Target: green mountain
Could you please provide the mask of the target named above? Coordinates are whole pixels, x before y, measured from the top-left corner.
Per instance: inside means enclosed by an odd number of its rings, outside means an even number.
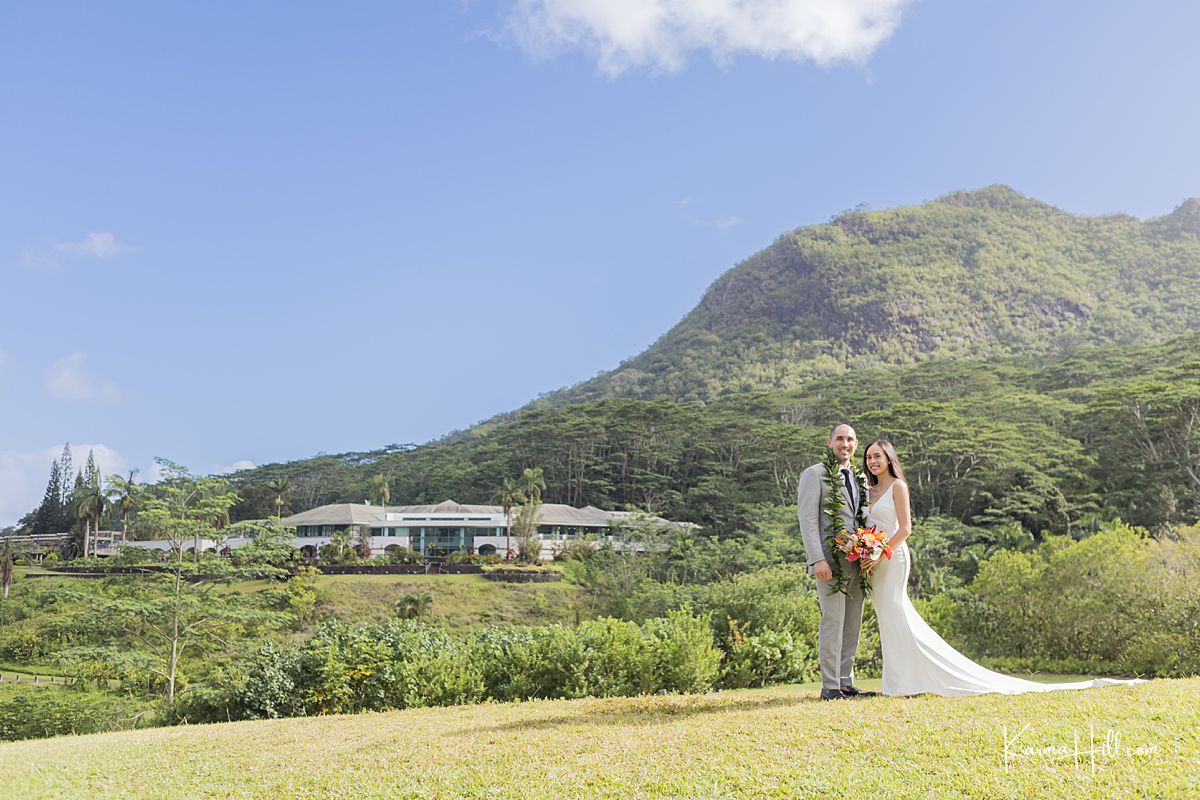
[[[692,311],[647,350],[595,378],[539,398],[538,406],[615,396],[706,400],[723,393],[775,389],[795,385],[807,377],[864,367],[911,364],[941,358],[1066,354],[1084,345],[1141,343],[1200,326],[1200,200],[1190,199],[1170,215],[1144,222],[1130,216],[1080,217],[1023,196],[1003,185],[970,192],[957,192],[925,204],[882,211],[844,213],[827,224],[798,228],[719,277]]]
[[[997,186],[891,211],[844,213],[828,224],[799,228],[718,278],[698,306],[649,349],[607,373],[421,447],[329,455],[237,473],[242,517],[273,513],[267,480],[288,477],[294,508],[368,499],[372,475],[388,476],[392,502],[489,502],[504,479],[534,465],[546,470],[546,501],[606,507],[634,506],[702,524],[721,535],[762,528],[762,509],[789,505],[799,470],[818,459],[826,425],[852,419],[863,438],[890,435],[909,459],[916,511],[989,526],[1017,522],[1030,532],[1065,532],[1115,516],[1152,527],[1196,521],[1200,510],[1200,244],[1200,200],[1189,200],[1170,215],[1142,222],[1130,216],[1078,217]]]

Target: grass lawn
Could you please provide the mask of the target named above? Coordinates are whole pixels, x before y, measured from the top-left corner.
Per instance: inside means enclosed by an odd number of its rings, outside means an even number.
[[[494,625],[517,624],[538,625],[560,623],[573,625],[591,615],[584,610],[584,599],[579,587],[563,582],[535,583],[511,583],[491,581],[479,575],[322,575],[318,583],[318,617],[330,616],[353,622],[377,621],[395,616],[393,604],[402,594],[427,592],[434,599],[427,620],[445,624],[450,630],[467,631]]]
[[[41,691],[66,691],[67,687],[61,684],[40,683],[42,684],[4,682],[0,684],[0,705],[9,702],[14,697],[20,695],[26,695],[30,691],[34,690]]]
[[[403,594],[426,593],[433,597],[432,607],[423,620],[444,624],[449,630],[470,631],[494,625],[541,625],[557,623],[572,625],[594,616],[587,608],[586,599],[579,587],[565,582],[519,583],[493,581],[476,574],[454,575],[322,575],[317,578],[317,619],[333,618],[352,623],[379,621],[395,616],[394,602]],[[265,580],[233,582],[225,591],[235,594],[252,594],[281,584]]]
[[[14,579],[18,579],[26,577],[30,575],[55,575],[56,573],[38,566],[15,566],[13,572]]]
[[[1200,796],[1200,679],[1153,681],[1143,685],[1015,696],[875,698],[823,703],[810,685],[700,695],[499,704],[149,730],[0,744],[0,794],[3,798],[513,798],[1033,798],[1183,798]]]
[[[20,663],[8,661],[0,661],[0,673],[10,678],[15,674],[19,673],[23,676],[27,675],[60,676],[64,674],[61,667],[46,664],[28,663]]]

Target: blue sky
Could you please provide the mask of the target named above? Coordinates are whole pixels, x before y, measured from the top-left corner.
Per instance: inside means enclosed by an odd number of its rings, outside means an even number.
[[[0,523],[11,523],[40,499],[51,456],[70,440],[79,464],[94,447],[106,472],[139,468],[146,477],[155,455],[205,471],[434,438],[611,367],[649,345],[693,306],[714,278],[782,233],[862,203],[874,209],[922,202],[953,190],[1002,183],[1078,214],[1163,215],[1200,190],[1197,153],[1200,6],[1189,2],[952,2],[948,0],[823,0],[696,4],[673,0],[430,0],[423,2],[11,3],[0,12]]]

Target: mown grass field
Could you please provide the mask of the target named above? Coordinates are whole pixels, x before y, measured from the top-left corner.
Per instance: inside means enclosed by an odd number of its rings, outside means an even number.
[[[874,698],[824,703],[817,700],[814,687],[779,687],[704,695],[500,704],[162,729],[0,744],[0,796],[7,798],[555,798],[1179,798],[1200,797],[1200,679],[1154,681],[1137,686],[1017,696]]]
[[[574,624],[590,615],[584,612],[581,593],[577,586],[563,582],[541,583],[510,583],[491,581],[479,575],[398,576],[374,575],[370,576],[321,576],[319,595],[320,611],[344,620],[380,620],[394,615],[393,602],[402,594],[418,592],[431,594],[433,601],[427,620],[444,623],[450,630],[473,630],[491,625],[522,624],[538,625],[555,623]]]
[[[317,580],[317,605],[314,616],[316,620],[332,618],[351,623],[383,620],[395,615],[394,602],[403,595],[413,593],[430,594],[433,603],[423,619],[443,624],[450,630],[471,631],[494,625],[541,625],[557,623],[572,625],[595,615],[587,608],[586,596],[578,586],[566,582],[518,583],[492,581],[476,574],[456,575],[320,575]],[[86,591],[92,579],[57,576],[37,579],[38,586]],[[279,585],[265,580],[235,582],[221,591],[239,594],[255,593]],[[27,666],[0,662],[0,669],[29,670]]]
[[[512,583],[491,581],[479,575],[323,575],[318,580],[318,618],[332,617],[349,622],[378,621],[395,616],[394,603],[402,594],[427,593],[432,597],[432,606],[424,619],[443,624],[450,630],[465,631],[506,624],[537,625],[560,623],[572,625],[593,615],[585,610],[584,596],[578,586],[562,582],[536,583]]]

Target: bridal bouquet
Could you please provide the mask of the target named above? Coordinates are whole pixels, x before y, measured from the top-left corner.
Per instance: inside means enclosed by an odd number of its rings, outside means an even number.
[[[885,534],[874,526],[868,528],[860,528],[853,532],[848,532],[836,538],[835,542],[838,547],[847,557],[850,562],[861,562],[865,563],[883,556],[890,560],[892,556],[892,549]]]

